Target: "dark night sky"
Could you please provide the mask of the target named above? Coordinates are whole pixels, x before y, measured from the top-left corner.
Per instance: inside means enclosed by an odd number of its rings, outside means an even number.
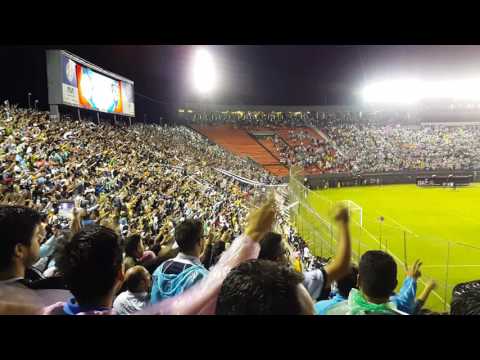
[[[259,46],[205,46],[213,55],[221,82],[218,90],[208,101],[225,104],[278,105],[296,105],[351,104],[357,101],[353,91],[359,88],[364,81],[387,78],[394,76],[450,77],[475,74],[480,74],[480,46],[337,46]],[[0,47],[0,100],[7,99],[25,106],[29,90],[33,93],[33,98],[38,98],[42,109],[47,109],[47,93],[45,59],[45,48],[65,49],[104,68],[134,80],[136,92],[165,103],[156,103],[136,95],[136,106],[137,118],[147,113],[149,118],[158,118],[185,101],[195,102],[200,100],[192,90],[190,79],[190,66],[196,46],[142,46],[78,46],[40,46]]]

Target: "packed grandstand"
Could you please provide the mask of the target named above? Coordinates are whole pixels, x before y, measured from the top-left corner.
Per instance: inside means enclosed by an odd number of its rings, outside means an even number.
[[[320,314],[429,314],[423,305],[435,287],[435,281],[429,282],[422,293],[417,294],[417,282],[421,276],[420,262],[414,262],[406,271],[403,284],[396,293],[398,267],[388,252],[366,251],[356,265],[352,261],[348,211],[341,207],[335,217],[340,232],[335,253],[329,258],[315,257],[290,220],[286,179],[293,167],[300,167],[305,174],[384,172],[423,169],[476,169],[480,158],[479,126],[439,126],[373,122],[365,115],[342,113],[315,114],[307,112],[182,112],[184,125],[162,126],[137,123],[130,126],[114,124],[107,121],[92,122],[62,118],[52,119],[48,113],[6,104],[0,108],[1,228],[0,254],[1,310],[6,313],[59,314]],[[477,290],[473,284],[460,284],[454,291],[450,312],[454,314],[475,314],[475,305],[470,300]],[[73,204],[72,216],[63,215],[64,204]]]
[[[476,140],[480,132],[480,128],[477,123],[466,125],[448,126],[439,124],[424,124],[419,120],[415,122],[407,119],[408,113],[397,119],[387,116],[380,122],[365,114],[349,112],[316,113],[310,112],[280,113],[251,111],[247,112],[239,111],[225,114],[221,112],[183,112],[185,121],[207,136],[215,134],[220,127],[228,128],[232,126],[252,134],[267,130],[273,131],[271,136],[259,141],[270,154],[282,165],[288,168],[295,165],[304,168],[308,174],[336,173],[347,172],[351,173],[386,172],[409,170],[433,170],[474,169],[479,167],[480,147]]]

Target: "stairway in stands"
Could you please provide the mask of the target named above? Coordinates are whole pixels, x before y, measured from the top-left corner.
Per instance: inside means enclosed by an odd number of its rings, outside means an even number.
[[[288,170],[285,166],[281,165],[278,159],[276,158],[244,130],[235,128],[227,125],[217,126],[200,126],[194,125],[192,128],[218,145],[237,155],[250,157],[254,161],[261,165],[272,174],[278,176],[288,176]]]
[[[258,142],[260,143],[269,151],[278,159],[280,159],[280,154],[277,150],[275,146],[274,141],[270,138],[266,138],[268,139],[259,139]]]
[[[291,146],[296,146],[300,144],[300,142],[296,140],[290,139],[289,138],[289,133],[290,131],[299,132],[301,131],[306,132],[310,135],[317,139],[322,143],[326,142],[324,140],[317,132],[310,128],[306,127],[301,127],[299,128],[280,128],[276,130],[276,132],[285,142]],[[305,140],[304,143],[306,145],[310,144],[310,141]]]

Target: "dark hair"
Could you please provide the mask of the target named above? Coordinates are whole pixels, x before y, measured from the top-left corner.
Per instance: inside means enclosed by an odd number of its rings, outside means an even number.
[[[219,241],[214,244],[212,248],[212,254],[211,256],[212,260],[209,265],[209,267],[215,265],[218,261],[225,250],[226,248],[226,246],[225,242],[221,241]]]
[[[260,242],[261,248],[260,253],[257,259],[261,259],[275,261],[281,256],[283,251],[282,246],[282,238],[280,234],[272,232],[268,232],[262,239]]]
[[[368,296],[379,299],[388,298],[393,292],[397,284],[397,266],[392,256],[382,251],[368,251],[362,255],[359,265],[359,276],[361,283],[361,290]]]
[[[219,295],[217,300],[216,315],[264,315],[287,314],[301,314],[302,308],[298,296],[298,290],[297,286],[303,282],[303,275],[286,266],[271,261],[258,259],[244,262],[237,267],[231,270],[224,281]]]
[[[451,315],[480,315],[480,281],[476,280],[471,282],[457,284],[453,290],[451,304]]]
[[[141,282],[145,280],[146,276],[148,276],[148,272],[144,267],[140,266],[136,266],[129,269],[129,272],[132,268],[133,269],[128,275],[125,280],[125,287],[131,292],[138,292],[139,287],[141,283]],[[137,269],[135,268],[139,267],[142,269]]]
[[[127,257],[135,257],[134,254],[138,247],[141,241],[141,237],[139,234],[135,234],[130,236],[126,239],[125,248],[125,253]]]
[[[338,290],[339,293],[342,297],[347,298],[352,288],[356,288],[357,284],[358,270],[354,265],[350,269],[349,273],[340,279],[336,281]]]
[[[64,277],[65,283],[80,305],[87,305],[92,302],[96,301],[101,297],[109,293],[114,285],[116,277],[122,266],[122,253],[118,236],[112,229],[95,224],[91,224],[84,227],[69,240],[60,244],[55,260],[57,267]]]
[[[18,244],[22,244],[26,246],[30,246],[35,228],[41,221],[41,214],[35,210],[21,206],[2,206],[0,208],[0,270],[6,270],[11,264],[14,253],[15,246]]]
[[[47,222],[48,218],[48,214],[42,213],[40,213],[40,221],[43,222]]]
[[[203,233],[203,225],[201,221],[188,219],[184,221],[175,227],[175,240],[177,243],[181,252],[191,252],[200,241],[202,237]]]

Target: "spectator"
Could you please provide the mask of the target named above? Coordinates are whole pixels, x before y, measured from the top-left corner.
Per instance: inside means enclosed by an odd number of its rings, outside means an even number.
[[[123,315],[132,314],[146,307],[149,302],[149,292],[151,284],[150,274],[143,266],[134,266],[125,272],[125,283],[127,290],[119,294],[116,298],[113,304],[113,308],[118,314]]]
[[[348,226],[349,220],[348,209],[344,208],[339,210],[335,218],[339,226],[340,238],[338,242],[337,254],[334,260],[324,266],[314,270],[304,272],[304,284],[309,293],[316,302],[324,291],[330,287],[331,282],[342,278],[349,270],[350,265],[351,249],[350,235]],[[259,258],[264,259],[268,259],[278,261],[281,263],[288,263],[282,243],[280,234],[270,234],[265,238],[266,242],[261,241],[262,250]]]
[[[261,248],[260,253],[258,258],[261,259],[268,260],[280,263],[286,265],[289,263],[288,259],[286,256],[286,251],[283,244],[281,235],[273,232],[268,232],[261,242]]]
[[[393,303],[395,303],[398,310],[405,312],[409,314],[414,314],[416,308],[418,304],[416,300],[417,283],[418,279],[421,275],[420,268],[422,264],[420,260],[416,260],[413,264],[411,268],[406,269],[406,276],[402,286],[398,293],[391,296],[390,299]]]
[[[167,299],[150,307],[142,312],[144,314],[178,314],[189,315],[200,314],[211,315],[215,314],[218,295],[224,281],[231,270],[243,262],[257,257],[260,250],[259,242],[271,228],[275,218],[276,212],[272,197],[263,206],[250,212],[248,216],[244,234],[234,240],[231,245],[220,258],[218,262],[210,271],[209,275],[190,288],[178,295]]]
[[[114,314],[112,307],[115,294],[123,282],[124,276],[122,261],[122,253],[119,241],[119,237],[113,230],[96,224],[86,226],[73,236],[71,240],[64,243],[56,260],[57,265],[64,278],[66,284],[74,297],[65,303],[55,303],[44,311],[48,314],[65,314],[69,315],[86,314]]]
[[[325,315],[330,308],[339,303],[347,300],[351,290],[357,287],[358,274],[358,270],[355,266],[351,266],[349,273],[335,282],[336,288],[336,292],[332,298],[328,300],[323,300],[316,303],[315,306],[316,314],[321,315]]]
[[[415,303],[415,307],[413,313],[416,314],[420,314],[421,312],[427,310],[427,309],[424,310],[423,307],[432,291],[437,287],[436,282],[433,280],[429,280],[426,284],[424,290],[417,299]]]
[[[251,260],[240,265],[229,273],[222,286],[217,302],[216,315],[310,315],[314,314],[313,302],[308,293],[302,284],[303,276],[292,269],[278,263],[266,260]]]
[[[45,237],[45,229],[41,222],[41,216],[37,211],[20,206],[0,206],[0,228],[2,233],[0,237],[0,284],[20,284],[18,285],[29,287],[33,281],[39,278],[34,278],[28,276],[27,271],[39,258],[40,248],[40,241]]]
[[[75,298],[65,303],[60,302],[52,305],[42,311],[46,314],[115,314],[112,308],[113,297],[123,279],[121,256],[118,235],[110,229],[97,225],[88,225],[75,235],[70,242],[66,243],[59,256],[58,264]],[[231,247],[227,250],[213,269],[211,274],[191,288],[180,294],[145,309],[140,313],[147,314],[214,314],[219,290],[223,281],[230,270],[242,262],[255,257],[259,251],[258,241],[270,230],[275,217],[275,211],[271,200],[261,207],[250,213],[244,235],[234,240]]]
[[[382,251],[368,251],[362,255],[359,265],[358,284],[359,290],[355,289],[351,289],[348,299],[333,306],[327,311],[327,315],[387,315],[406,314],[397,309],[395,304],[390,301],[390,297],[394,290],[397,284],[397,267],[393,258],[388,254]]]
[[[126,272],[130,268],[135,266],[140,263],[140,259],[141,259],[144,253],[144,247],[143,242],[140,235],[136,234],[130,236],[126,239],[125,250],[124,266]]]
[[[203,250],[204,243],[203,238],[203,224],[197,220],[186,220],[175,228],[175,240],[181,252],[173,259],[167,261],[157,268],[153,274],[153,283],[151,295],[151,303],[153,304],[169,297],[172,297],[181,293],[193,285],[207,275],[208,271],[202,264],[199,258]]]

